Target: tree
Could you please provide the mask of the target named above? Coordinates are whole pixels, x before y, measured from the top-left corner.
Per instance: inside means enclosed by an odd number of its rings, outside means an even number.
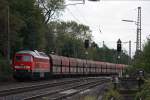
[[[8,25],[7,22],[8,24],[8,19],[10,23],[9,25],[10,29],[9,28],[10,34],[9,33],[11,48],[13,48],[17,45],[19,45],[22,39],[23,38],[19,38],[19,33],[20,29],[24,26],[24,22],[21,18],[19,14],[15,12],[13,4],[16,1],[7,1],[1,0],[0,3],[0,9],[1,7],[0,11],[2,15],[1,17],[0,15],[0,24],[1,28],[0,33],[0,41],[1,39],[0,44],[1,42],[0,51],[1,51],[3,56],[6,56],[7,52],[6,51],[8,39],[7,29]],[[9,7],[9,12],[8,10]],[[9,20],[8,18],[9,15]]]
[[[137,68],[143,68],[146,72],[150,73],[150,66],[149,68],[150,64],[150,51],[149,53],[150,49],[150,40],[148,39],[147,43],[146,43],[142,52],[140,52],[140,55],[136,56],[134,60],[135,64],[134,62],[134,67]]]
[[[43,12],[38,8],[39,7],[35,5],[35,1],[33,0],[15,0],[10,2],[12,6],[12,12],[14,15],[18,15],[23,22],[24,22],[24,26],[19,30],[19,36],[20,36],[22,40],[21,47],[18,48],[35,49],[43,49],[44,47],[44,40],[45,42],[44,38],[45,28],[44,21],[44,17],[41,13]]]
[[[92,40],[92,36],[91,32],[92,32],[89,27],[90,26],[88,26],[81,24],[77,24],[76,22],[72,21],[68,22],[67,23],[67,30],[69,30],[69,33],[73,36],[77,38],[79,38],[83,40],[87,39],[91,41]]]
[[[6,0],[8,1],[1,0],[0,3],[0,11],[2,15],[1,17],[0,15],[0,25],[2,29],[0,29],[0,36],[1,44],[2,44],[0,47],[1,55],[6,56],[4,55],[8,52],[5,52],[7,47],[7,24],[8,18],[7,20],[8,13],[7,9],[9,5],[10,11],[9,9],[10,32],[10,36],[11,52],[12,54],[17,51],[21,49],[38,49],[43,50],[46,46],[46,41],[45,36],[48,29],[46,28],[46,24],[44,23],[45,19],[44,15],[42,14],[42,10],[36,5],[35,4],[35,0]]]
[[[48,24],[49,26],[49,28],[54,35],[54,39],[53,42],[55,44],[53,49],[54,49],[55,52],[60,55],[64,55],[74,57],[83,57],[85,52],[84,51],[84,39],[89,38],[91,41],[91,35],[90,30],[88,26],[83,25],[81,26],[83,27],[79,27],[82,25],[75,22],[71,21],[72,22],[61,22],[53,21]],[[80,52],[84,53],[81,55],[77,55],[82,53]],[[84,29],[84,35],[82,34],[83,32]],[[78,53],[76,52],[77,50],[78,52]]]
[[[45,22],[46,24],[49,23],[50,20],[57,19],[61,11],[63,11],[64,7],[65,8],[64,4],[64,0],[37,0],[37,5],[41,8],[42,8],[45,19]]]
[[[7,33],[6,27],[7,29],[7,24],[5,23],[8,23],[4,20],[7,20],[4,18],[7,18],[7,10],[6,5],[7,7],[8,3],[9,2],[2,0],[0,2],[0,14],[1,12],[0,21],[0,55],[3,56],[5,55],[6,56],[5,54],[7,53],[4,52],[6,47],[8,46],[6,46],[7,42],[6,44],[7,37],[6,33]]]

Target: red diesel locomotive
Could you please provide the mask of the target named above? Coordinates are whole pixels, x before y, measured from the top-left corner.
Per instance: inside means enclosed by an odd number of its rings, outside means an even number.
[[[24,51],[20,51],[15,54],[13,61],[14,78],[16,79],[31,78],[31,79],[38,78],[48,78],[52,76],[74,76],[81,75],[79,76],[96,75],[111,75],[115,74],[121,75],[124,69],[125,66],[126,68],[126,65],[122,64],[116,64],[104,62],[88,60],[73,58],[60,56],[54,55],[48,55],[48,57],[45,53],[36,51],[37,50],[33,51],[25,50]]]

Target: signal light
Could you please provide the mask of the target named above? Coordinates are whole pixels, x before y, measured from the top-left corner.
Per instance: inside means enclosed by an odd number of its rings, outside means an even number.
[[[84,45],[86,49],[89,48],[89,40],[85,40]]]
[[[121,52],[122,48],[122,44],[120,43],[122,43],[120,39],[118,39],[117,44],[117,51],[120,52]]]

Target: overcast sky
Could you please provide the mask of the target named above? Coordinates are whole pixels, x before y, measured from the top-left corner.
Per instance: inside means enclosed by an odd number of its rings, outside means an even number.
[[[69,21],[73,20],[77,22],[77,23],[81,23],[89,26],[92,31],[93,39],[101,48],[102,44],[102,41],[105,41],[105,43],[109,48],[113,48],[116,49],[116,42],[119,38],[123,41],[121,42],[126,42],[130,40],[132,41],[132,55],[133,55],[135,51],[136,33],[136,27],[135,23],[124,22],[120,20],[122,20],[124,19],[137,21],[137,7],[140,6],[141,6],[142,10],[141,9],[142,15],[142,44],[146,42],[146,38],[150,35],[150,1],[146,0],[145,1],[139,0],[101,0],[98,2],[91,2],[87,0],[85,0],[85,4],[73,5],[67,6],[65,10],[61,19],[65,21]],[[123,44],[123,50],[129,51],[128,50],[128,44]],[[75,3],[81,3],[79,2],[66,0],[66,4]]]

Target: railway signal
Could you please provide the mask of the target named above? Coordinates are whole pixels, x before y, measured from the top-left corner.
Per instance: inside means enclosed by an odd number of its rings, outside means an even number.
[[[120,39],[118,39],[117,44],[117,51],[120,52],[121,52],[122,48],[122,43]]]
[[[87,38],[84,43],[84,46],[86,49],[89,48],[89,40]]]

